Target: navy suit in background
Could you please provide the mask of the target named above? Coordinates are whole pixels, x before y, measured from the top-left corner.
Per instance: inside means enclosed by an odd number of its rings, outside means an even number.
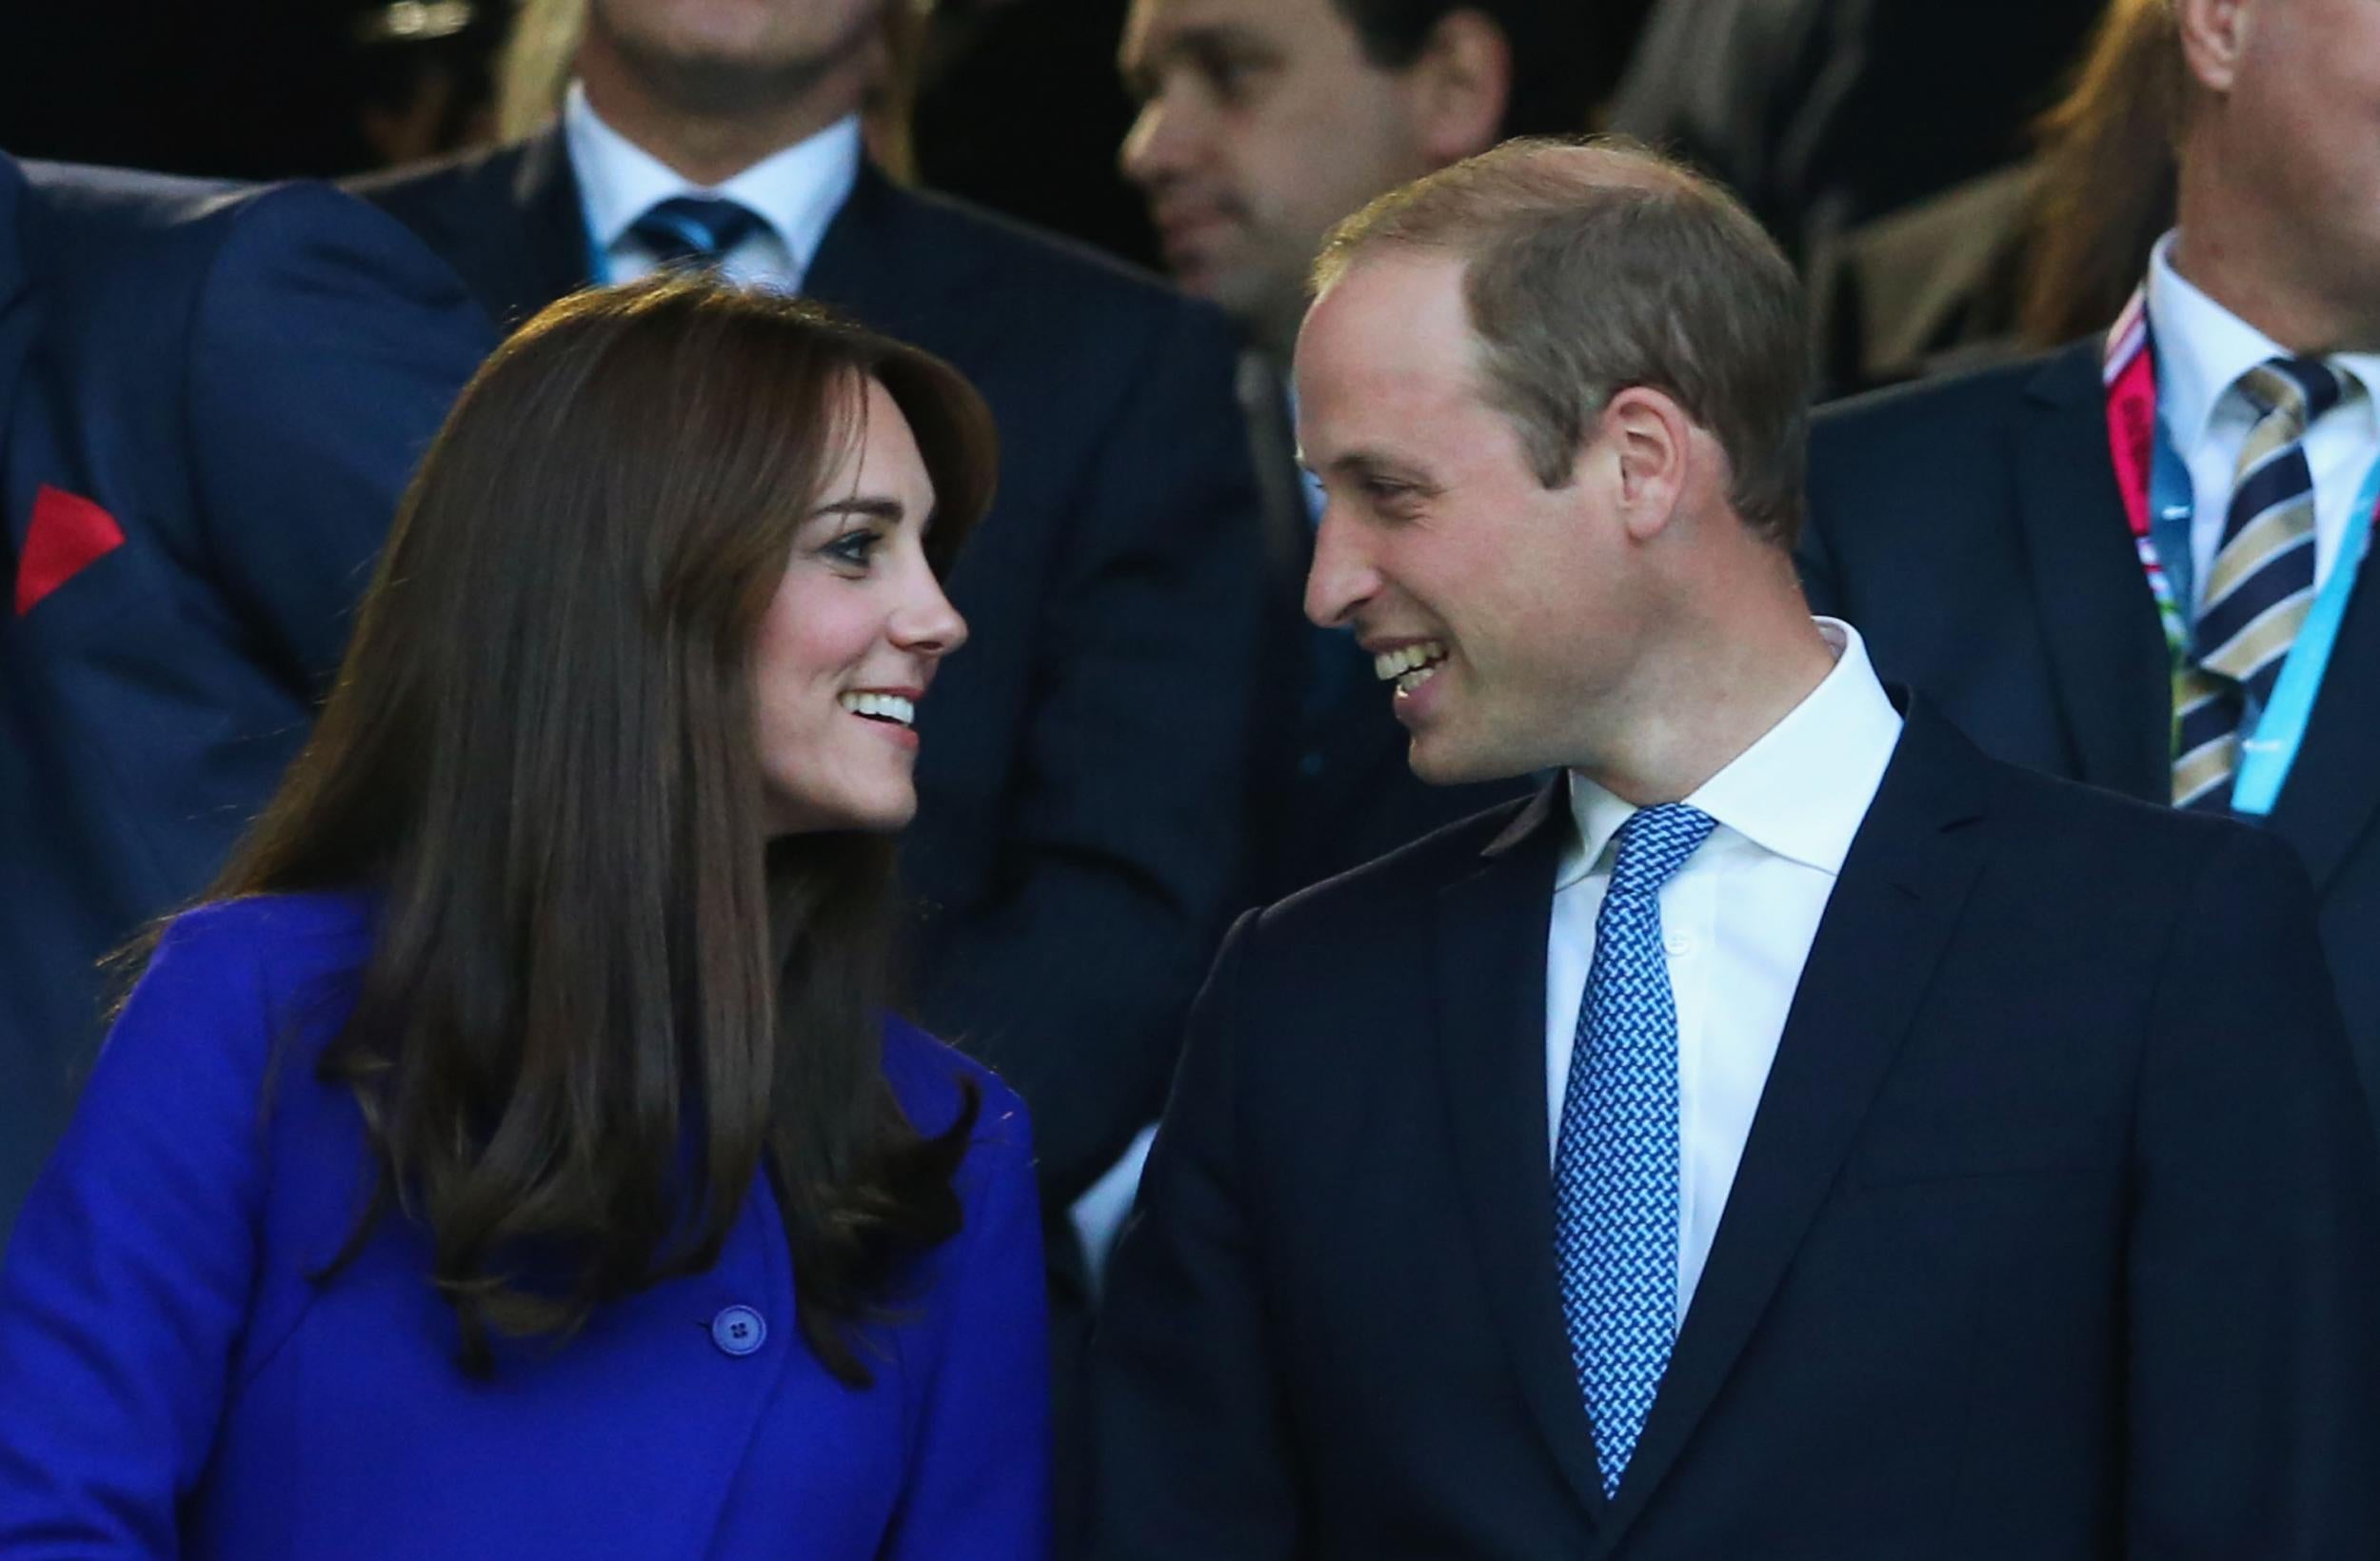
[[[1709,1256],[1616,1500],[1606,1500],[1558,1295],[1548,1125],[1545,965],[1555,876],[1571,818],[1556,786],[1242,920],[1197,1005],[1178,1083],[1115,1263],[1098,1348],[1099,1561],[1537,1561],[1558,1555],[1615,1561],[2330,1561],[2380,1554],[2379,1168],[2322,966],[2304,872],[2276,841],[2225,821],[2164,812],[1993,762],[1917,701],[1824,908]]]
[[[1249,819],[1248,904],[1269,902],[1364,863],[1432,831],[1532,789],[1526,780],[1433,786],[1414,775],[1407,761],[1409,735],[1394,714],[1392,690],[1378,679],[1350,629],[1319,629],[1305,619],[1302,605],[1316,529],[1279,368],[1263,355],[1249,349],[1240,359],[1238,389],[1263,505],[1267,589],[1263,663],[1269,672],[1256,681],[1256,740]]]
[[[1813,430],[1809,523],[1800,558],[1814,609],[1858,622],[1881,676],[1918,687],[1995,758],[2155,802],[2170,800],[2171,685],[2165,639],[2132,543],[2110,453],[2101,369],[2103,343],[2096,336],[2042,358],[1847,402],[1819,414]],[[2380,1100],[2380,586],[2368,561],[2343,624],[2299,754],[2265,827],[2296,849],[2317,889],[2321,932],[2367,1091]]]
[[[0,615],[0,1235],[58,1130],[99,1033],[100,958],[206,885],[304,739],[315,702],[344,648],[349,617],[418,456],[493,338],[479,309],[434,256],[379,212],[324,187],[289,186],[256,191],[118,172],[0,161],[0,504],[10,583]]]

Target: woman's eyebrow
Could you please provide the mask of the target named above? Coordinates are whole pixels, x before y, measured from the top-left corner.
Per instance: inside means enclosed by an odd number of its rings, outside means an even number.
[[[833,515],[848,515],[881,520],[898,524],[907,514],[904,505],[896,498],[876,496],[854,496],[828,502],[813,511],[813,518]]]

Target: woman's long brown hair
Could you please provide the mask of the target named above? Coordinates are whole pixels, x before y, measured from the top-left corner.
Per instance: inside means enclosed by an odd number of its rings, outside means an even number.
[[[938,496],[928,551],[939,570],[989,499],[994,442],[984,404],[945,364],[801,304],[680,277],[584,294],[552,306],[504,345],[466,389],[406,497],[341,673],[310,742],[209,898],[364,885],[380,896],[375,942],[352,1015],[317,1067],[361,1107],[376,1173],[371,1198],[325,1278],[334,1278],[395,1208],[432,1235],[435,1283],[456,1312],[466,1370],[493,1370],[492,1335],[568,1337],[605,1301],[715,1260],[758,1174],[770,1176],[790,1245],[802,1333],[836,1376],[864,1384],[852,1326],[881,1310],[903,1256],[950,1235],[961,1219],[952,1179],[972,1130],[972,1096],[947,1132],[924,1138],[903,1117],[880,1070],[892,870],[889,840],[857,832],[766,840],[747,663],[754,634],[838,449],[860,435],[865,378],[883,383],[914,429]]]

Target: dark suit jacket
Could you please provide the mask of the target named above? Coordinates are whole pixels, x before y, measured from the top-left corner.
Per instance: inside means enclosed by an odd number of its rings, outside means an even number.
[[[804,292],[950,360],[984,393],[1003,440],[999,498],[948,583],[973,632],[922,707],[921,813],[902,848],[910,885],[930,908],[917,971],[927,1023],[993,1061],[1033,1105],[1046,1191],[1062,1205],[1104,1171],[1160,1103],[1185,1006],[1228,911],[1241,851],[1241,790],[1261,574],[1254,494],[1233,399],[1236,347],[1223,319],[1115,267],[954,203],[901,189],[869,168],[827,231]],[[450,262],[496,318],[513,323],[588,281],[581,197],[558,128],[516,147],[355,187],[409,225]]]
[[[1922,690],[1994,757],[2156,802],[2169,799],[2170,686],[2165,642],[2131,541],[2108,447],[2098,340],[2094,337],[2044,358],[1847,404],[1820,415],[1812,440],[1811,519],[1801,556],[1814,607],[1858,622],[1880,673]],[[2355,593],[2297,761],[2266,827],[2297,849],[2318,890],[2322,934],[2367,1087],[2380,1089],[2380,588],[2369,564]]]
[[[324,188],[292,186],[257,192],[116,172],[0,161],[0,567],[13,586],[0,602],[0,1235],[65,1116],[73,1080],[99,1037],[100,957],[204,887],[304,738],[314,701],[342,652],[351,609],[416,460],[491,339],[478,309],[433,256],[382,214]]]
[[[2380,1274],[2380,1173],[2320,964],[2303,871],[2274,841],[2223,821],[2163,812],[1992,762],[1917,703],[1818,927],[1708,1263],[1616,1501],[1604,1500],[1557,1301],[1546,1103],[1543,975],[1551,890],[1569,815],[1557,793],[1497,810],[1240,923],[1197,1006],[1177,1088],[1116,1262],[1100,1343],[1100,1557],[1627,1558],[1636,1561],[2023,1561],[2161,1556],[2329,1560],[2380,1548],[2380,1341],[2369,1300]]]
[[[1363,863],[1446,824],[1529,790],[1525,781],[1434,786],[1416,778],[1407,762],[1408,736],[1393,713],[1391,696],[1348,631],[1319,629],[1305,619],[1302,604],[1315,537],[1279,369],[1263,355],[1250,349],[1240,358],[1239,389],[1261,500],[1265,535],[1267,595],[1263,663],[1270,668],[1295,668],[1296,674],[1257,679],[1256,756],[1249,810],[1250,869],[1246,903],[1266,903]]]

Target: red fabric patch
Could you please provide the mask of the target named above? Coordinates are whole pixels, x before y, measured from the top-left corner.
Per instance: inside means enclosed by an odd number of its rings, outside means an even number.
[[[107,510],[88,499],[44,484],[37,489],[16,577],[14,611],[20,617],[90,563],[121,545],[125,539],[119,524]]]

